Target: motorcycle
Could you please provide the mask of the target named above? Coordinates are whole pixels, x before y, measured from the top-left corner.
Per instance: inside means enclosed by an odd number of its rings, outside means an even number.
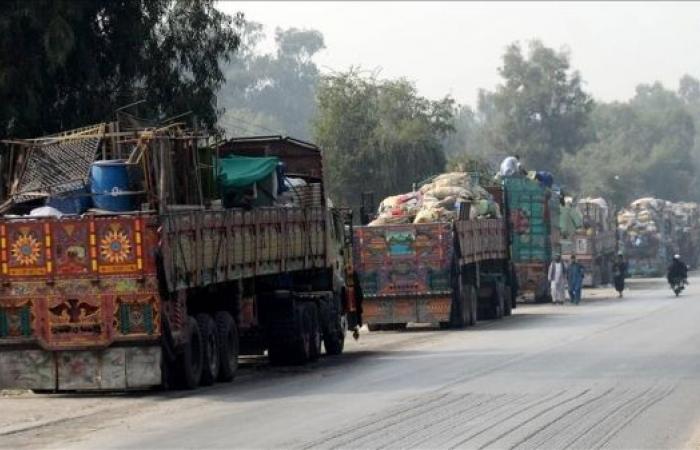
[[[676,278],[670,280],[669,283],[676,297],[678,297],[688,283],[687,279],[683,278]]]

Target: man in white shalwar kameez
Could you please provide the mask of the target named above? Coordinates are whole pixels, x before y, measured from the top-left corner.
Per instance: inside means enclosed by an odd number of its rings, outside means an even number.
[[[562,260],[560,255],[556,255],[555,260],[550,264],[548,272],[548,280],[550,283],[551,295],[553,303],[558,303],[563,304],[565,300],[566,284],[566,268],[564,263]]]

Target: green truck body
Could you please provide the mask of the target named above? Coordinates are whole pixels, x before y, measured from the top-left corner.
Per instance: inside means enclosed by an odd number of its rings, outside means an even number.
[[[503,180],[506,202],[506,212],[509,223],[509,240],[511,257],[516,271],[520,294],[535,296],[536,301],[548,298],[547,270],[553,255],[561,251],[559,243],[559,195],[550,189],[543,187],[537,182],[524,177],[508,177]]]

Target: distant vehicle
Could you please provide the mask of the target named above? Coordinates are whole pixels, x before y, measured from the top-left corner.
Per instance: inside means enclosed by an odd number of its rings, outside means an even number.
[[[576,203],[575,207],[582,217],[583,225],[572,234],[569,240],[562,240],[562,255],[567,256],[575,254],[579,263],[584,267],[584,276],[583,285],[587,287],[596,287],[602,284],[608,284],[612,282],[612,265],[614,261],[616,245],[614,222],[610,212],[600,204],[588,199],[582,199]],[[598,201],[603,199],[594,199]]]
[[[547,272],[554,253],[561,252],[559,220],[560,197],[558,193],[534,180],[519,176],[503,177],[503,184],[505,196],[505,214],[508,220],[508,226],[510,253],[517,277],[520,294],[531,298],[538,302],[551,301]]]
[[[435,223],[374,225],[355,227],[354,262],[362,295],[362,318],[371,330],[404,328],[409,322],[439,324],[444,327],[459,328],[475,324],[477,320],[501,318],[510,314],[515,305],[513,276],[508,255],[505,219],[469,219],[469,211],[465,208],[456,220]]]

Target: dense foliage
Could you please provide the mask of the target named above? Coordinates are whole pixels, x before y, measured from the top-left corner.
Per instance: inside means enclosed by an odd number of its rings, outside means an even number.
[[[2,3],[3,13],[0,17],[0,103],[0,136],[29,137],[85,125],[114,117],[115,108],[145,99],[137,112],[143,116],[162,118],[191,111],[201,125],[214,126],[220,111],[216,104],[216,92],[224,80],[219,61],[229,59],[239,44],[238,29],[242,22],[242,16],[231,17],[214,8],[214,0],[135,0],[123,1],[101,0],[77,1],[55,0],[15,0]]]
[[[227,81],[219,96],[220,103],[226,110],[221,120],[221,125],[230,136],[257,134],[284,134],[303,139],[311,139],[311,123],[316,111],[315,93],[321,76],[318,68],[312,59],[324,46],[323,36],[316,30],[276,29],[274,38],[275,53],[260,53],[259,44],[264,35],[262,27],[255,23],[247,23],[242,34],[243,46],[237,58],[231,60],[225,69]]]
[[[382,80],[364,76],[351,69],[349,72],[327,76],[323,78],[318,91],[318,113],[315,125],[315,140],[325,151],[328,181],[333,200],[342,204],[358,206],[362,192],[370,191],[381,197],[411,190],[413,184],[444,169],[446,160],[441,142],[452,129],[453,101],[447,97],[439,101],[432,101],[418,95],[414,85],[404,80]]]
[[[231,135],[282,134],[314,140],[326,150],[329,187],[336,202],[357,206],[361,191],[374,191],[377,197],[409,190],[412,184],[446,168],[487,171],[507,155],[520,154],[527,170],[552,170],[556,181],[583,195],[604,195],[619,205],[646,194],[675,200],[700,200],[700,81],[686,74],[675,92],[657,83],[639,85],[633,98],[625,102],[595,102],[585,90],[582,77],[571,65],[569,52],[554,50],[535,40],[522,47],[518,42],[506,47],[499,73],[503,81],[492,91],[481,90],[476,108],[455,104],[449,97],[436,101],[420,97],[413,84],[402,79],[382,80],[353,71],[323,75],[313,58],[326,47],[319,31],[293,28],[275,30],[273,50],[260,51],[265,35],[261,25],[221,13],[211,0],[161,0],[15,1],[4,2],[0,27],[0,137],[29,137],[63,130],[113,118],[116,108],[141,100],[145,101],[130,111],[140,116],[160,119],[190,111],[200,126],[221,126]]]

